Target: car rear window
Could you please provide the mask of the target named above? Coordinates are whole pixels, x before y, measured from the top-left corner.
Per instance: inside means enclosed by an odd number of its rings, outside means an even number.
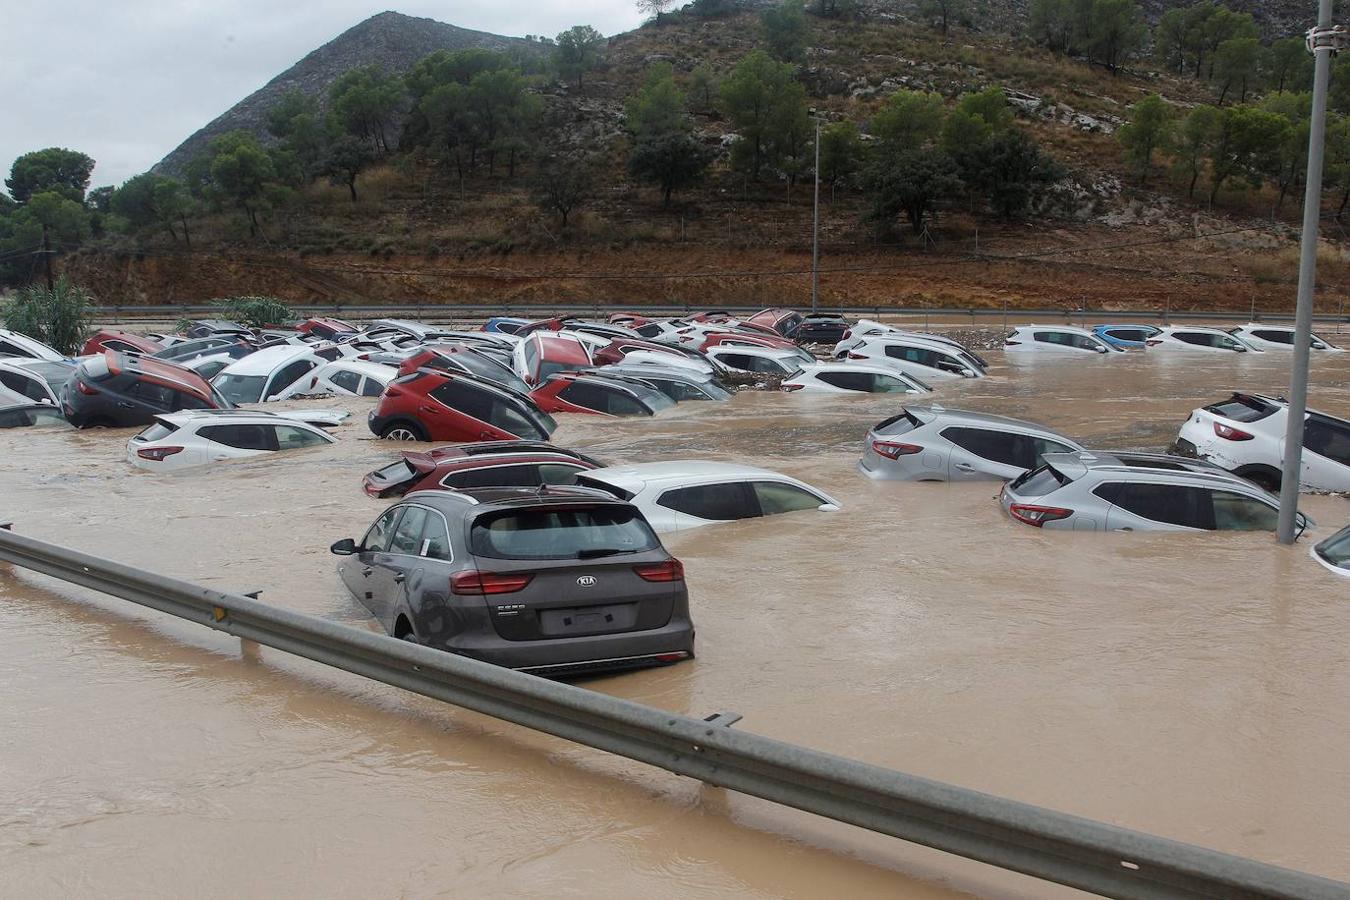
[[[877,433],[892,436],[904,434],[924,424],[919,419],[907,411],[902,412],[879,423],[872,429]]]
[[[164,421],[157,421],[137,435],[137,440],[148,441],[156,441],[161,440],[171,434],[178,430],[178,426]]]
[[[1070,479],[1050,465],[1045,465],[1027,472],[1017,478],[1011,483],[1010,488],[1013,492],[1023,496],[1034,497],[1046,495],[1069,483]]]
[[[515,510],[485,514],[474,521],[470,534],[471,550],[476,556],[503,559],[564,559],[597,558],[613,554],[637,553],[660,547],[659,539],[634,507],[605,505],[601,506]]]
[[[1205,407],[1206,411],[1226,418],[1241,422],[1255,422],[1267,417],[1275,412],[1277,407],[1254,397],[1242,395]]]

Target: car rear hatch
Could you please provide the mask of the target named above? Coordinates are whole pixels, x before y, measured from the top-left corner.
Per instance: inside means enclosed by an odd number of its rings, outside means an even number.
[[[685,591],[682,567],[668,554],[638,511],[626,504],[581,502],[489,511],[480,514],[470,526],[470,543],[477,571],[457,574],[451,588],[457,593],[483,595],[498,635],[507,640],[552,640],[648,630],[663,627],[670,621],[677,601]]]
[[[428,453],[407,452],[398,461],[368,473],[364,479],[364,488],[367,494],[373,497],[383,498],[403,495],[416,483],[436,469],[438,461]]]

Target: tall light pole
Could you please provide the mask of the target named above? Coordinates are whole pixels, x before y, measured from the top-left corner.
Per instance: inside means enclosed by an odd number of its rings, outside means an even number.
[[[814,183],[813,218],[812,280],[811,307],[813,313],[818,312],[819,298],[819,233],[820,143],[821,125],[819,117],[815,117],[815,144]]]
[[[1332,0],[1319,0],[1318,24],[1307,32],[1307,48],[1314,56],[1315,62],[1308,159],[1305,189],[1293,356],[1284,451],[1277,538],[1283,545],[1295,541],[1307,393],[1322,184],[1327,98],[1332,55],[1349,44],[1344,28],[1331,26]]]

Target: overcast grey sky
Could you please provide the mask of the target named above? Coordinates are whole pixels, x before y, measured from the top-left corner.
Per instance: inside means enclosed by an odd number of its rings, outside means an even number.
[[[463,3],[408,0],[397,5],[363,0],[47,0],[43,2],[5,4],[4,51],[0,53],[0,169],[6,177],[14,159],[26,151],[56,146],[80,150],[98,161],[91,185],[117,184],[151,166],[192,133],[308,53],[365,18],[388,9],[464,27],[513,36],[532,34],[554,35],[574,24],[590,24],[608,35],[635,27],[641,19],[631,0],[467,0]]]

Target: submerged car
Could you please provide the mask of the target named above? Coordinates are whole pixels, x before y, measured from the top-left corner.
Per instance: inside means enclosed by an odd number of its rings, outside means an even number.
[[[1142,324],[1105,324],[1094,326],[1091,332],[1115,348],[1126,349],[1142,349],[1146,347],[1147,340],[1159,333],[1161,329],[1155,326]]]
[[[328,395],[378,397],[399,372],[394,367],[358,359],[341,359],[319,366],[284,390],[278,395],[280,400],[299,396]]]
[[[1234,393],[1230,398],[1195,410],[1180,430],[1176,448],[1182,455],[1198,457],[1271,490],[1278,490],[1282,480],[1283,454],[1288,417],[1288,405],[1285,400],[1252,393]],[[1300,484],[1316,490],[1350,491],[1350,421],[1309,409],[1305,417]]]
[[[924,338],[898,337],[891,334],[866,338],[844,352],[836,351],[835,358],[876,364],[883,363],[926,381],[953,378],[977,378],[985,376],[985,368],[974,357],[953,345]]]
[[[109,350],[133,354],[150,355],[165,349],[161,343],[149,338],[123,331],[105,329],[97,332],[88,339],[81,350],[80,355],[85,356],[97,354]]]
[[[806,314],[803,319],[787,336],[799,344],[837,344],[849,330],[851,324],[842,315],[826,314]]]
[[[11,357],[56,361],[64,359],[63,355],[51,347],[40,341],[14,331],[0,329],[0,358]]]
[[[1194,326],[1173,326],[1163,328],[1156,334],[1146,340],[1147,347],[1152,350],[1213,352],[1235,353],[1262,352],[1257,348],[1249,345],[1241,339],[1219,329]]]
[[[529,384],[535,386],[542,384],[552,375],[562,372],[592,366],[593,360],[589,347],[576,337],[562,335],[546,330],[539,330],[530,333],[515,346],[512,352],[513,366],[517,374]]]
[[[221,461],[330,444],[336,440],[319,427],[287,416],[249,410],[197,410],[157,416],[150,426],[129,440],[127,447],[127,459],[133,466],[154,471],[174,471]]]
[[[214,387],[233,404],[256,403],[279,400],[293,393],[299,392],[306,376],[330,361],[318,354],[313,346],[282,344],[261,349],[242,358],[226,367],[211,380]]]
[[[72,362],[18,358],[0,357],[0,385],[19,395],[37,402],[59,404],[61,391],[76,369],[76,364]]]
[[[805,363],[797,349],[782,349],[750,346],[720,345],[709,348],[706,352],[708,358],[725,367],[735,371],[789,377],[799,372]]]
[[[1296,333],[1294,327],[1254,323],[1229,329],[1228,333],[1255,349],[1262,350],[1293,350]],[[1344,350],[1325,338],[1314,333],[1310,339],[1311,350],[1335,353],[1344,352]]]
[[[406,375],[423,368],[463,372],[493,381],[520,393],[528,393],[530,387],[509,365],[491,357],[478,349],[456,344],[434,344],[419,349],[402,359],[398,366],[398,375]]]
[[[1043,465],[1006,484],[1000,494],[1000,504],[1012,519],[1035,527],[1080,531],[1151,531],[1274,530],[1278,524],[1279,498],[1251,482],[1202,461],[1152,454],[1086,452],[1047,454]],[[1297,514],[1299,534],[1311,523],[1302,513]]]
[[[700,400],[724,401],[734,396],[722,383],[712,376],[681,368],[670,368],[656,364],[624,362],[605,366],[599,370],[602,374],[616,375],[640,380],[651,385],[675,401]]]
[[[398,496],[417,490],[458,489],[485,487],[537,487],[544,484],[557,485],[573,484],[577,472],[603,467],[601,463],[581,453],[544,442],[524,441],[490,441],[435,448],[426,452],[406,451],[399,461],[368,473],[364,480],[364,490],[369,496],[384,498]]]
[[[1350,578],[1350,526],[1347,526],[1314,546],[1311,551],[1314,558],[1328,569],[1344,578]]]
[[[1114,351],[1121,352],[1123,348],[1088,330],[1072,326],[1044,325],[1017,326],[1005,339],[1004,352],[1015,357],[1030,354],[1048,354],[1090,357],[1096,355],[1109,355]]]
[[[802,370],[782,383],[781,390],[789,392],[851,394],[858,393],[922,393],[931,392],[932,388],[914,376],[908,375],[891,366],[851,363],[815,363],[804,366]]]
[[[59,409],[47,403],[16,402],[11,403],[0,395],[0,429],[35,427],[71,427]]]
[[[550,376],[547,381],[531,392],[530,396],[544,413],[566,412],[599,414],[611,416],[651,416],[662,410],[675,406],[676,402],[649,382],[597,371],[584,373],[566,372]]]
[[[694,657],[694,635],[682,563],[670,555],[636,507],[602,491],[557,487],[545,491],[515,488],[416,492],[383,513],[359,541],[348,539],[333,543],[332,552],[344,558],[337,568],[344,584],[391,636],[502,666],[552,677],[674,663]]]
[[[719,462],[690,460],[686,461],[651,463],[596,469],[577,476],[577,485],[602,489],[635,504],[658,532],[665,533],[723,522],[803,510],[837,511],[841,505],[828,495],[794,478],[766,469]]]
[[[876,425],[866,437],[859,466],[864,475],[880,480],[955,481],[1014,478],[1041,465],[1047,454],[1082,450],[1081,446],[1073,440],[1035,423],[994,415],[948,409],[938,406],[922,407],[912,406]]]
[[[108,351],[103,355],[90,357],[81,362],[61,392],[61,406],[68,420],[77,427],[122,427],[151,424],[157,416],[172,412],[200,409],[228,409],[234,406],[195,372],[168,361]]]
[[[556,428],[556,422],[529,398],[493,382],[465,373],[423,369],[411,374],[398,377],[388,385],[368,419],[370,430],[379,437],[395,440],[428,441],[547,440]]]

